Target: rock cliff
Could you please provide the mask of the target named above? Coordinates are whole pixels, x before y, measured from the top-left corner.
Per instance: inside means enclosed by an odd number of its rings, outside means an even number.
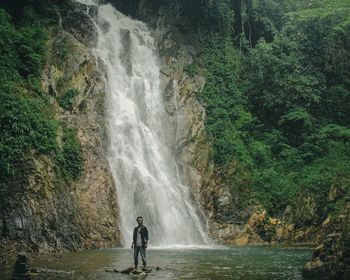
[[[2,215],[0,220],[1,244],[2,252],[9,251],[54,251],[87,249],[116,246],[119,242],[118,221],[118,211],[115,188],[106,157],[106,132],[104,114],[104,96],[105,92],[103,79],[104,69],[99,66],[90,49],[96,40],[96,35],[91,21],[86,13],[86,7],[67,1],[68,8],[65,13],[61,15],[61,27],[51,29],[49,43],[49,53],[42,81],[42,86],[46,94],[48,94],[56,112],[56,117],[61,123],[57,142],[62,142],[62,131],[66,127],[76,131],[82,150],[83,171],[77,179],[70,183],[66,182],[56,171],[53,159],[48,156],[33,157],[34,171],[29,179],[29,184],[21,196],[20,201],[13,202],[13,208]],[[69,106],[64,106],[56,101],[67,94],[69,99]]]
[[[198,97],[206,82],[206,70],[200,67],[198,60],[200,56],[201,48],[198,37],[189,35],[184,31],[181,21],[181,17],[176,8],[176,4],[171,1],[167,4],[155,6],[147,1],[142,1],[137,5],[128,2],[118,1],[117,5],[122,11],[147,22],[154,30],[154,35],[158,44],[162,67],[161,71],[162,87],[166,109],[171,118],[171,123],[169,131],[169,142],[176,152],[178,164],[183,178],[188,182],[192,189],[195,199],[201,208],[203,217],[208,223],[208,229],[212,238],[220,243],[235,245],[275,243],[307,243],[320,244],[329,234],[340,231],[341,220],[333,217],[315,217],[317,203],[309,196],[300,196],[297,205],[287,207],[281,215],[272,218],[256,201],[242,208],[239,202],[240,193],[233,191],[226,179],[230,174],[225,170],[218,169],[211,160],[211,143],[205,129],[205,105],[200,102]]]
[[[303,270],[303,275],[304,279],[319,279],[326,280],[337,279],[341,280],[350,279],[350,210],[350,206],[349,204],[347,214],[338,218],[341,220],[341,232],[330,234],[325,238],[323,243],[315,250],[312,261],[306,263]]]
[[[169,134],[169,144],[173,147],[182,178],[191,188],[193,195],[193,199],[197,204],[204,220],[207,224],[207,228],[211,237],[221,242],[225,239],[220,233],[220,227],[217,223],[219,217],[225,216],[227,221],[235,209],[233,199],[227,186],[221,182],[220,177],[216,174],[214,165],[211,159],[211,144],[205,129],[205,109],[199,100],[198,95],[204,88],[206,81],[205,68],[197,71],[192,71],[192,67],[197,67],[197,61],[201,50],[198,40],[181,31],[176,24],[177,20],[173,10],[161,7],[158,12],[150,16],[150,9],[139,9],[139,18],[150,19],[150,25],[154,27],[154,36],[158,45],[161,64],[161,88],[166,110],[170,117]],[[232,239],[232,231],[227,239]]]
[[[42,87],[50,97],[56,112],[56,118],[62,122],[62,129],[66,126],[75,130],[82,148],[83,164],[83,173],[73,182],[68,184],[56,173],[53,160],[48,155],[33,159],[35,172],[31,176],[19,203],[6,213],[2,213],[0,224],[1,240],[0,247],[12,250],[43,251],[75,250],[117,246],[120,236],[118,229],[118,208],[114,183],[109,168],[106,153],[108,135],[105,128],[104,109],[104,67],[95,58],[91,51],[96,42],[96,30],[90,18],[95,16],[96,10],[92,6],[87,14],[85,6],[67,0],[60,16],[60,26],[51,30],[49,45],[49,55],[42,80]],[[299,204],[294,208],[288,207],[282,217],[269,217],[261,206],[252,204],[248,209],[238,209],[236,201],[240,194],[232,192],[225,181],[224,171],[216,169],[210,158],[211,144],[205,129],[205,109],[198,99],[198,93],[202,91],[206,82],[206,70],[192,71],[200,52],[199,42],[181,31],[175,21],[180,21],[175,10],[147,6],[147,1],[141,1],[137,6],[123,5],[127,1],[117,1],[126,11],[131,9],[133,15],[150,22],[159,49],[161,68],[161,83],[165,108],[170,117],[168,140],[176,155],[179,168],[183,178],[192,187],[193,199],[199,204],[203,219],[207,221],[210,235],[220,243],[238,245],[281,242],[320,243],[333,232],[341,232],[342,220],[325,217],[321,223],[313,222],[314,201],[307,197],[300,198]],[[67,101],[64,105],[56,101],[63,99]],[[345,242],[337,239],[334,244]],[[340,252],[339,246],[332,251]],[[58,140],[63,141],[61,132]],[[308,266],[315,267],[315,261]],[[347,259],[343,257],[343,263],[347,263]],[[331,263],[329,259],[321,262]]]

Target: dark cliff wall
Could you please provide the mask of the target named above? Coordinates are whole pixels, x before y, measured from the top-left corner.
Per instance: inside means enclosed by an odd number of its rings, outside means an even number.
[[[303,271],[303,275],[304,279],[314,279],[333,280],[331,279],[343,280],[350,279],[350,205],[347,206],[347,214],[341,217],[341,229],[338,233],[334,233],[327,236],[322,243],[314,252],[312,261],[305,264]]]

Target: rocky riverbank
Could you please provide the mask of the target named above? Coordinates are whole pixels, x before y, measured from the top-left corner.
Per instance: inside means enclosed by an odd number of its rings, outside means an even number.
[[[350,210],[350,204],[348,207],[348,214],[341,217],[342,230],[338,233],[329,234],[324,241],[315,251],[313,255],[312,261],[306,263],[303,270],[303,277],[306,279],[318,279],[327,280],[336,279],[343,280],[350,279]]]

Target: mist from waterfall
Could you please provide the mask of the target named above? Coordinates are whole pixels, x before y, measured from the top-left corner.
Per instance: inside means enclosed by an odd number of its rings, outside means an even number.
[[[162,247],[208,245],[210,242],[191,196],[190,188],[182,183],[175,160],[175,156],[166,142],[167,121],[168,117],[162,103],[162,95],[160,91],[160,69],[155,45],[149,29],[145,24],[125,16],[110,5],[103,5],[98,7],[98,14],[96,22],[98,30],[98,44],[94,51],[96,56],[102,61],[107,73],[106,79],[107,95],[107,120],[109,139],[109,148],[108,152],[110,165],[117,189],[118,202],[120,210],[122,241],[125,247],[130,246],[136,217],[142,215],[150,234],[150,245]],[[90,4],[91,0],[87,0],[86,4]]]

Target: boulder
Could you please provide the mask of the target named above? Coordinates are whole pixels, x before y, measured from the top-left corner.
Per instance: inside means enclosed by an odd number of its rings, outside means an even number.
[[[12,276],[11,280],[30,280],[31,278],[31,274],[29,268],[29,261],[26,255],[24,254],[18,254],[17,257],[14,268],[13,273],[13,278]]]

